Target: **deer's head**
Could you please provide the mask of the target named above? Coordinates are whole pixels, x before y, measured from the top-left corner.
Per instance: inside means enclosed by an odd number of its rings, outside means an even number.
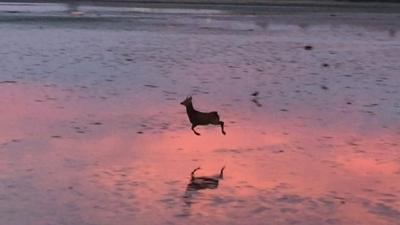
[[[188,96],[185,100],[180,103],[181,104],[185,106],[187,106],[192,103],[192,97],[190,96]]]

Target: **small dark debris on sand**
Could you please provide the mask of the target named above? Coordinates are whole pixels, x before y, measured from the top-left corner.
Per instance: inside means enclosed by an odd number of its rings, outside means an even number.
[[[374,107],[379,105],[376,103],[372,103],[374,104],[368,104],[362,106],[364,107]]]
[[[307,50],[311,50],[314,48],[310,45],[307,45],[303,47],[305,48],[303,49]]]
[[[77,133],[82,134],[86,132],[83,130],[83,128],[77,126],[75,127],[74,128],[76,132]]]
[[[259,92],[257,91],[254,92],[250,95],[254,97],[251,101],[256,104],[257,107],[262,107],[262,105],[263,104],[259,103],[258,98]]]
[[[259,101],[255,98],[254,97],[251,101],[256,104],[257,107],[262,107],[262,104],[258,102]]]
[[[17,83],[17,81],[11,80],[7,80],[5,81],[0,81],[0,84],[13,84]]]
[[[143,85],[146,87],[153,88],[158,88],[158,86],[156,85],[148,84]]]
[[[283,153],[284,153],[284,150],[278,150],[276,151],[272,152],[274,153],[278,153],[276,154]]]
[[[102,125],[102,123],[100,122],[94,122],[89,124],[93,125]]]

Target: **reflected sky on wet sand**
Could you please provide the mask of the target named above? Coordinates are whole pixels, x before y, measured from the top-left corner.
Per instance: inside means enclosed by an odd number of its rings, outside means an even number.
[[[0,224],[6,224],[213,224],[396,224],[400,219],[400,156],[399,152],[400,116],[399,37],[390,35],[385,31],[357,26],[331,26],[327,24],[305,26],[277,24],[263,25],[252,23],[255,33],[245,33],[241,30],[214,30],[225,23],[234,24],[225,20],[214,22],[208,19],[209,29],[194,27],[192,32],[171,27],[158,32],[150,30],[102,30],[94,29],[42,27],[2,24],[1,29],[9,33],[0,40],[1,47],[0,118]],[[196,127],[202,136],[193,135],[184,107],[179,104],[188,94],[193,95],[194,108],[203,111],[218,111],[226,126],[227,135],[222,135],[218,126]],[[215,189],[187,190],[191,171],[201,165],[198,176],[218,174],[222,166],[226,166],[224,177]],[[188,16],[187,22],[204,24],[205,20]],[[313,46],[312,50],[304,50],[305,45]]]

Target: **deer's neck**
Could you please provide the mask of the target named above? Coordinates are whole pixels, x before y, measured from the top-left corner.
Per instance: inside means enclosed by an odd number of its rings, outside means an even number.
[[[187,105],[186,108],[188,114],[190,114],[194,112],[195,112],[195,110],[192,104],[193,103],[191,103]]]

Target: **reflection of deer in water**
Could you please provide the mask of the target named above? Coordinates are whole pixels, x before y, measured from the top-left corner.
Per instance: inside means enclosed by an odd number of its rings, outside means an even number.
[[[219,174],[212,176],[200,176],[196,177],[195,175],[196,171],[200,169],[200,167],[199,167],[195,169],[191,172],[191,178],[190,182],[187,186],[186,191],[184,198],[186,199],[185,201],[188,206],[190,206],[192,202],[192,199],[197,191],[204,189],[215,189],[217,188],[219,184],[219,180],[223,179],[223,174],[225,167],[226,166],[222,167]]]
[[[224,135],[226,134],[224,130],[224,122],[220,120],[218,113],[216,111],[204,113],[205,112],[200,112],[194,109],[192,102],[192,97],[190,96],[180,103],[186,107],[187,114],[192,125],[192,127],[191,128],[196,135],[200,135],[200,133],[196,132],[194,128],[199,125],[207,125],[211,124],[215,125],[219,125],[221,126],[221,130]]]
[[[223,172],[225,168],[225,166],[221,168],[220,173],[219,175],[211,176],[201,176],[197,177],[195,176],[195,172],[201,168],[199,167],[197,168],[192,171],[191,176],[191,180],[189,184],[188,185],[187,189],[195,190],[208,189],[214,189],[218,187],[219,181],[221,179],[223,179]]]

